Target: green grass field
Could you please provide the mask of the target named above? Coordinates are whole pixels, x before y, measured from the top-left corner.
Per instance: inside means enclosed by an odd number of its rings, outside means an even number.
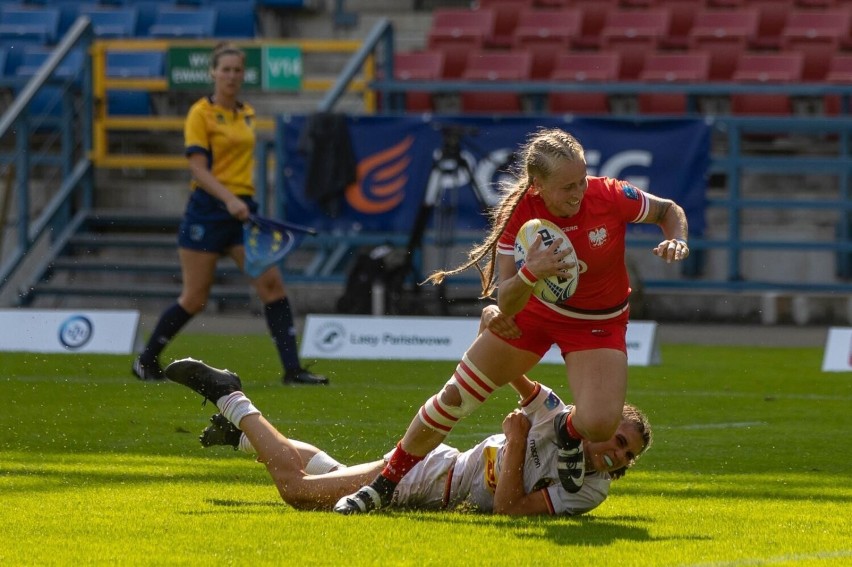
[[[574,518],[503,518],[471,513],[384,512],[360,518],[294,511],[281,502],[263,467],[244,454],[223,448],[201,449],[196,438],[215,408],[181,385],[140,383],[129,375],[130,356],[0,354],[0,527],[0,565],[211,565],[215,563],[250,565],[496,565],[571,564],[727,566],[740,565],[852,565],[852,374],[820,372],[822,350],[662,345],[662,366],[631,369],[628,399],[647,412],[655,428],[655,445],[623,479],[614,483],[609,500],[591,514]],[[190,355],[239,372],[252,401],[287,435],[314,443],[345,463],[376,459],[396,442],[420,404],[446,380],[455,365],[444,362],[321,361],[316,368],[333,378],[330,388],[286,388],[280,385],[277,359],[268,336],[229,337],[185,335],[168,348],[164,360]],[[499,432],[502,418],[515,404],[509,389],[498,393],[454,431],[448,442],[465,449],[487,434]],[[570,400],[563,369],[544,365],[530,374]]]

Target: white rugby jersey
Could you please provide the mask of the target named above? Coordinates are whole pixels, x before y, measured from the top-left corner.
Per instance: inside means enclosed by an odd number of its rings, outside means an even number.
[[[503,434],[490,436],[471,449],[463,452],[443,444],[429,454],[402,479],[394,495],[393,504],[400,507],[433,508],[452,507],[466,500],[485,512],[492,512],[495,489],[502,469],[506,438]],[[611,479],[607,473],[587,471],[582,489],[572,494],[563,489],[559,483],[556,465],[556,446],[553,419],[566,406],[551,389],[541,385],[540,393],[522,410],[532,422],[528,437],[523,479],[525,492],[529,493],[544,488],[552,513],[574,515],[588,512],[602,503],[607,497]]]

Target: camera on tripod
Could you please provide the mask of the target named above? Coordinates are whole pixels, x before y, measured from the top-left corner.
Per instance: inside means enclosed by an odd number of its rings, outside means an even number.
[[[479,135],[479,128],[473,126],[458,124],[434,122],[432,127],[442,133],[442,145],[441,152],[444,157],[450,157],[454,159],[459,159],[461,151],[461,144],[463,137],[468,136],[473,137]]]

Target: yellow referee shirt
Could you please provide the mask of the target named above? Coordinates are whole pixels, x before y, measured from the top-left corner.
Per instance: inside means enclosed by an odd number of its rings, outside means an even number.
[[[242,196],[254,194],[253,174],[255,167],[254,151],[256,138],[255,133],[255,113],[253,107],[244,103],[239,103],[236,110],[225,109],[213,103],[208,95],[197,101],[190,109],[187,115],[184,131],[185,141],[185,154],[202,153],[206,155],[209,168],[214,176],[234,194]],[[192,180],[192,189],[198,188],[197,182]]]

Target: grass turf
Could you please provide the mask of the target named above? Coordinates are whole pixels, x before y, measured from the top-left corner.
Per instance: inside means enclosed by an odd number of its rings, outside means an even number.
[[[628,399],[648,413],[655,430],[655,445],[623,479],[613,484],[610,498],[591,514],[574,518],[504,518],[471,513],[387,512],[356,518],[294,511],[281,502],[263,467],[245,455],[223,448],[201,449],[196,437],[216,408],[179,385],[140,383],[129,375],[130,356],[2,354],[0,378],[4,393],[0,407],[0,564],[268,564],[517,565],[574,561],[628,565],[811,565],[852,564],[852,483],[848,439],[852,429],[852,375],[820,372],[821,349],[807,349],[663,345],[663,365],[631,369]],[[399,438],[419,405],[445,381],[454,365],[444,362],[321,361],[316,368],[332,377],[331,387],[283,388],[274,349],[266,336],[227,337],[185,335],[168,348],[163,360],[190,355],[239,372],[251,399],[285,434],[317,444],[345,463],[376,459]],[[455,430],[448,441],[462,449],[499,430],[502,418],[515,404],[509,389],[499,392]],[[542,365],[530,374],[569,399],[563,368]]]

